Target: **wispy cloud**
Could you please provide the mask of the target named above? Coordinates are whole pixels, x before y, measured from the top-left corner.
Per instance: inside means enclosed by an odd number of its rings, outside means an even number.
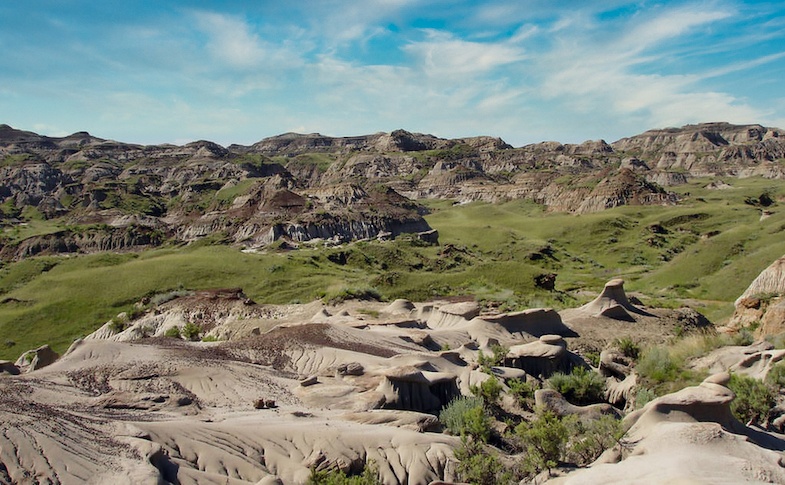
[[[129,130],[152,141],[214,136],[218,142],[254,142],[260,137],[299,127],[336,135],[400,128],[431,132],[444,137],[483,133],[503,136],[516,145],[545,137],[578,142],[584,137],[627,135],[650,127],[716,119],[734,122],[778,122],[785,100],[779,89],[784,70],[785,9],[777,3],[754,4],[740,0],[680,0],[673,2],[550,0],[500,0],[492,2],[403,0],[304,0],[300,2],[240,2],[194,6],[178,0],[135,7],[114,5],[123,15],[106,15],[109,8],[100,3],[80,9],[51,5],[43,22],[12,1],[0,4],[0,46],[8,47],[0,56],[0,111],[17,120],[53,127],[72,125],[74,129],[98,129],[98,135],[124,138]]]
[[[418,63],[427,74],[433,76],[449,76],[487,73],[498,67],[519,62],[525,57],[522,49],[508,42],[475,42],[458,39],[447,33],[431,30],[427,30],[427,40],[414,42],[406,46],[404,50],[413,55]]]

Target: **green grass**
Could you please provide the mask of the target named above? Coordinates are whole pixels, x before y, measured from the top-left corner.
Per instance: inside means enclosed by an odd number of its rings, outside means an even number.
[[[217,201],[227,204],[231,204],[236,197],[248,194],[251,188],[257,180],[253,179],[244,179],[232,186],[220,189],[215,195]]]
[[[759,210],[743,202],[766,191],[777,197],[785,193],[782,182],[759,179],[733,179],[734,189],[713,192],[703,188],[709,181],[694,181],[678,190],[690,194],[680,206],[621,207],[599,213],[578,215],[545,212],[542,206],[526,201],[456,205],[444,200],[423,202],[431,210],[425,219],[439,231],[441,246],[425,247],[406,241],[357,243],[340,248],[247,254],[223,245],[221,234],[191,246],[162,248],[141,253],[36,258],[0,266],[0,337],[17,342],[16,346],[0,348],[0,358],[15,358],[23,351],[47,342],[62,352],[74,338],[90,332],[144,296],[179,289],[242,287],[248,296],[261,303],[305,302],[358,289],[377,291],[382,299],[406,298],[421,301],[440,296],[465,295],[507,311],[546,306],[561,308],[578,306],[587,298],[582,291],[597,292],[611,278],[624,277],[627,290],[642,292],[646,301],[676,307],[686,302],[716,322],[730,315],[734,301],[763,269],[785,253],[785,213],[778,204],[770,208],[775,214],[761,221]],[[27,226],[19,227],[10,239],[53,231],[60,227],[56,221],[31,220]],[[534,277],[544,273],[557,273],[555,292],[535,288]],[[251,181],[219,192],[218,197],[228,200],[250,188]]]

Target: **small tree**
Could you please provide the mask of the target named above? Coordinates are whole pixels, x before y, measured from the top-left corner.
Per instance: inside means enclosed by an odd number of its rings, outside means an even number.
[[[375,463],[371,462],[364,467],[362,474],[356,475],[349,475],[339,470],[326,470],[318,471],[312,467],[310,476],[307,483],[310,485],[381,485],[382,483],[379,478]]]

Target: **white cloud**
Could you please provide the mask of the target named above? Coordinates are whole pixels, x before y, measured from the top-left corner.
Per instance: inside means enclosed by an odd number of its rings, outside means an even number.
[[[498,67],[518,62],[525,58],[523,50],[519,47],[508,43],[492,42],[473,42],[456,38],[449,34],[433,30],[428,30],[427,35],[428,39],[424,41],[414,42],[406,46],[404,50],[413,55],[417,60],[421,67],[428,75],[440,77],[447,76],[478,75],[488,73]]]
[[[246,69],[259,68],[270,69],[291,68],[300,66],[302,62],[301,55],[301,45],[271,42],[262,38],[252,31],[251,25],[244,19],[230,15],[201,11],[193,12],[197,25],[209,38],[207,45],[208,51],[214,59],[236,69]]]
[[[210,36],[208,48],[212,55],[216,58],[226,62],[231,65],[242,68],[254,66],[263,61],[267,55],[257,35],[251,33],[247,24],[242,20],[225,15],[207,12],[197,12],[195,14],[199,27]]]
[[[683,7],[672,9],[661,9],[647,18],[633,17],[615,35],[599,34],[592,28],[577,30],[577,23],[569,30],[569,40],[559,44],[557,37],[556,48],[542,58],[537,64],[543,74],[541,79],[542,93],[548,99],[560,101],[571,109],[585,113],[593,112],[622,124],[626,118],[642,119],[649,126],[677,125],[699,121],[714,120],[737,122],[749,122],[762,117],[764,113],[730,94],[715,91],[701,87],[700,81],[712,75],[711,70],[705,73],[695,72],[665,73],[656,69],[660,60],[668,59],[670,43],[688,42],[697,29],[728,18],[732,12],[724,10],[702,10],[697,7]]]

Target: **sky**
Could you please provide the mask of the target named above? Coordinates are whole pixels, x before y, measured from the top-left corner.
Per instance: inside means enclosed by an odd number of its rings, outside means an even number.
[[[249,144],[285,132],[348,136],[403,129],[448,138],[483,135],[499,136],[515,147],[550,139],[567,144],[602,138],[609,142],[650,129],[713,121],[761,124],[785,129],[785,1],[705,1],[543,0],[455,1],[442,0],[154,1],[0,0],[0,123],[54,137],[85,130],[98,137],[143,144],[183,143],[203,139],[223,144]]]

